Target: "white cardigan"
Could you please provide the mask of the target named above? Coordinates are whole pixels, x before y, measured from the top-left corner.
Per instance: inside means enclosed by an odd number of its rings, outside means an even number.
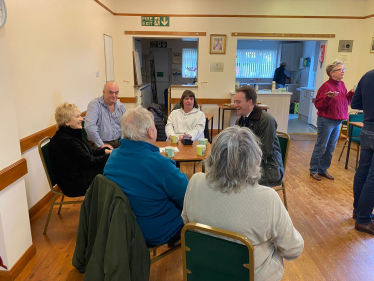
[[[201,109],[193,108],[189,113],[185,113],[184,110],[181,108],[172,111],[168,118],[167,125],[166,123],[165,129],[168,140],[170,136],[175,134],[178,135],[188,134],[192,136],[192,140],[196,141],[204,137],[204,132],[206,120],[205,114],[199,110]]]
[[[196,222],[242,234],[250,240],[254,247],[255,251],[254,255],[255,259],[255,281],[268,280],[281,280],[283,273],[283,257],[288,260],[292,260],[298,257],[302,252],[304,245],[303,238],[293,225],[288,213],[278,195],[273,189],[261,185],[247,186],[236,192],[227,193],[223,193],[208,186],[206,179],[206,175],[202,173],[198,173],[193,175],[189,182],[185,196],[182,217],[185,224],[189,222]]]

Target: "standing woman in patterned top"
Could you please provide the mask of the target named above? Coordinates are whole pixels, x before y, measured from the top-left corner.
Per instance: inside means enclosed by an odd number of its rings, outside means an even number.
[[[346,68],[344,68],[344,62],[337,60],[335,60],[326,67],[326,72],[329,78],[319,89],[314,104],[318,111],[317,124],[318,131],[317,135],[317,139],[311,159],[310,164],[310,175],[316,180],[321,181],[321,176],[334,181],[334,177],[330,175],[327,171],[331,164],[332,154],[335,149],[336,143],[338,139],[340,126],[343,120],[348,119],[348,106],[351,102],[354,92],[352,89],[348,94],[343,80]]]

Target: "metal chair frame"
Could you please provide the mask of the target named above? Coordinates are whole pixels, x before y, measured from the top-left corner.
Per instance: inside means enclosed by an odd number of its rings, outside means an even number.
[[[65,197],[63,193],[57,190],[57,188],[59,189],[58,185],[56,183],[52,182],[50,174],[42,149],[43,146],[48,145],[51,138],[51,137],[48,136],[41,140],[38,144],[39,155],[40,155],[42,162],[48,181],[51,191],[55,194],[52,200],[51,204],[46,223],[44,229],[43,234],[46,234],[50,219],[53,208],[55,205],[59,205],[58,214],[60,214],[61,209],[62,205],[69,204],[78,204],[83,202],[83,200],[71,201],[64,201],[64,197]],[[60,202],[56,202],[56,199],[60,196],[62,196]]]
[[[342,150],[338,159],[338,161],[340,161],[343,153],[346,147],[348,147],[349,137],[349,132],[350,128],[349,123],[350,119],[348,119],[347,126],[347,137],[342,149]],[[352,142],[350,143],[355,143],[357,146],[357,148],[352,150],[356,150],[357,151],[356,162],[355,170],[357,170],[358,166],[359,157],[360,151],[360,144],[354,141],[353,138],[356,137],[361,137],[359,136],[352,136]],[[359,111],[360,112],[353,113],[349,115],[359,115],[363,113]],[[352,122],[354,122],[353,120]],[[353,134],[353,131],[352,132]]]
[[[183,280],[187,281],[188,279],[187,275],[193,273],[187,269],[187,265],[186,252],[191,251],[191,249],[186,246],[186,238],[185,233],[188,231],[192,231],[196,230],[200,233],[204,235],[209,235],[204,233],[205,232],[212,234],[219,239],[230,238],[238,241],[242,243],[248,250],[249,260],[249,264],[241,264],[249,270],[249,281],[254,281],[254,248],[252,244],[249,239],[242,235],[238,233],[218,228],[213,227],[198,223],[187,223],[183,228],[181,234],[182,250],[183,272]],[[238,243],[231,241],[226,241],[235,245]],[[213,270],[210,268],[206,270]],[[224,237],[222,238],[218,237],[216,236]]]
[[[286,133],[276,131],[278,138],[280,137],[285,138],[287,139],[287,143],[285,155],[283,164],[284,172],[286,171],[286,165],[288,157],[289,148],[290,140],[290,136]],[[274,187],[275,192],[276,191],[281,191],[282,189],[283,194],[283,198],[285,207],[288,211],[287,199],[286,192],[286,186],[283,179],[280,187]]]

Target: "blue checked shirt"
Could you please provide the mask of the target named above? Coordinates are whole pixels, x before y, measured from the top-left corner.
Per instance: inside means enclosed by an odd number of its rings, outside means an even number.
[[[109,141],[116,140],[121,138],[121,131],[120,120],[123,114],[127,111],[123,105],[118,99],[115,104],[115,109],[112,114],[104,101],[103,96],[100,97],[95,99],[89,103],[86,114],[85,123],[85,128],[87,135],[88,140],[92,141],[99,147],[103,146],[105,141]]]

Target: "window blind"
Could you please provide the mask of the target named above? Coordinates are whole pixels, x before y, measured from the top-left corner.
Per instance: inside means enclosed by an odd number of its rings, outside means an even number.
[[[185,78],[194,78],[197,74],[197,49],[182,49],[182,77]]]
[[[277,50],[266,50],[244,49],[237,49],[236,68],[236,78],[273,78],[274,72],[276,68],[276,56]]]

